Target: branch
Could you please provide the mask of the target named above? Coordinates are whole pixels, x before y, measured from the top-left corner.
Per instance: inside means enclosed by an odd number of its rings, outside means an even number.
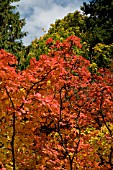
[[[46,74],[46,75],[42,77],[42,79],[34,83],[33,84],[29,89],[27,92],[26,97],[25,95],[25,100],[27,100],[27,98],[30,92],[34,87],[34,86],[39,84],[41,82],[46,79],[49,73],[53,71],[53,70],[57,68],[56,66],[55,68],[54,68],[47,73]],[[20,109],[24,106],[24,102],[23,102],[20,107]]]
[[[112,136],[112,131],[111,130],[107,124],[105,120],[105,116],[103,114],[102,110],[102,106],[104,98],[103,99],[103,94],[104,88],[102,91],[102,96],[100,104],[100,109],[98,113],[100,113],[101,116],[103,120],[103,122],[105,125],[107,129],[111,136]]]
[[[5,85],[4,87],[9,98],[11,103],[14,110],[16,110],[12,99]]]

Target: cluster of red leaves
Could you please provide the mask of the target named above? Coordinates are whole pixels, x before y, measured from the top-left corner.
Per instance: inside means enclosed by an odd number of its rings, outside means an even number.
[[[3,162],[0,162],[0,170],[5,170],[7,169],[3,167],[5,166],[1,163]]]
[[[0,97],[1,95],[0,104],[0,120],[1,136],[0,141],[2,138],[4,145],[2,151],[4,155],[2,159],[3,163],[7,164],[12,161],[11,154],[11,146],[6,143],[12,143],[12,116],[15,112],[15,125],[16,129],[15,136],[15,153],[16,165],[21,169],[36,169],[59,170],[64,169],[68,170],[83,169],[109,169],[113,167],[112,152],[112,146],[111,141],[113,136],[111,127],[110,126],[113,121],[113,74],[108,70],[99,69],[97,74],[92,75],[88,69],[90,62],[81,56],[76,56],[73,52],[72,47],[76,46],[81,49],[80,39],[75,36],[71,36],[63,42],[58,42],[51,46],[51,50],[49,54],[40,56],[40,60],[38,61],[34,58],[31,59],[29,67],[23,71],[17,71],[15,67],[11,67],[16,63],[15,57],[8,53],[2,50],[0,53]],[[102,126],[107,129],[107,134],[105,136],[110,145],[108,153],[104,155],[98,150],[103,148],[103,141],[100,141],[98,149],[91,142],[94,138],[101,130]],[[48,39],[47,44],[51,42],[51,39]],[[3,150],[8,150],[7,152]]]
[[[48,45],[52,43],[53,41],[53,39],[52,38],[48,38],[47,42],[46,40],[46,45]]]

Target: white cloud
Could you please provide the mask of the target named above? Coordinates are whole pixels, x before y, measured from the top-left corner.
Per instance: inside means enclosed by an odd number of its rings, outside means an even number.
[[[80,6],[83,4],[83,0],[22,0],[19,2],[15,4],[19,4],[19,6],[17,9],[20,13],[21,18],[26,18],[26,24],[23,29],[25,31],[29,32],[29,34],[25,37],[23,38],[23,42],[25,45],[29,45],[33,39],[34,40],[36,37],[38,38],[44,34],[43,30],[42,32],[42,28],[43,28],[47,31],[51,23],[54,23],[56,19],[60,19],[64,17],[66,15],[71,12],[73,12],[76,10],[80,10]]]

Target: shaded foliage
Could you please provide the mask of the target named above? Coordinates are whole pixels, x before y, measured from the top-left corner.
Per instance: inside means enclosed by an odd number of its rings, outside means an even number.
[[[0,49],[4,49],[9,52],[16,55],[16,57],[19,51],[24,49],[24,46],[21,40],[26,34],[26,32],[22,32],[22,29],[25,24],[25,20],[20,18],[19,12],[15,12],[17,7],[12,4],[13,2],[17,2],[20,0],[3,0],[5,1],[0,0]]]

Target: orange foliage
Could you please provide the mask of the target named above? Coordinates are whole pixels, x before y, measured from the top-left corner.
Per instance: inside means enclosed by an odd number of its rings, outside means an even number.
[[[77,56],[73,52],[72,47],[76,46],[81,49],[80,38],[73,36],[71,36],[63,42],[59,43],[60,47],[59,49],[58,42],[51,46],[51,50],[49,54],[40,56],[40,60],[37,62],[35,58],[31,58],[30,65],[26,70],[18,71],[14,65],[16,64],[16,58],[10,54],[2,50],[0,52],[0,123],[1,135],[0,140],[3,146],[0,148],[1,152],[0,159],[6,166],[9,170],[9,166],[13,166],[13,170],[17,169],[26,170],[24,169],[50,170],[72,170],[104,169],[109,170],[113,165],[112,154],[113,150],[112,145],[112,128],[111,124],[113,123],[113,74],[108,70],[99,69],[96,74],[92,75],[88,69],[90,62],[81,56]],[[108,154],[106,151],[107,142],[109,143]],[[103,126],[106,131],[102,131]],[[98,142],[98,146],[94,144]]]

